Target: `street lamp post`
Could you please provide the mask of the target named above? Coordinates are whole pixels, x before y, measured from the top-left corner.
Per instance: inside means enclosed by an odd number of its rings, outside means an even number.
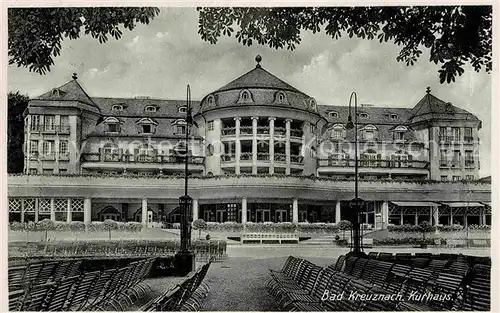
[[[189,139],[189,127],[192,122],[191,111],[191,100],[190,87],[188,84],[187,89],[187,99],[185,141],[185,146],[184,157],[185,163],[184,180],[185,178],[184,187],[184,195],[179,198],[179,203],[181,211],[180,250],[175,257],[175,266],[177,274],[181,276],[184,276],[195,269],[195,256],[191,249],[191,233],[192,207],[193,199],[188,194],[188,169],[189,147],[188,143]]]
[[[362,245],[360,225],[359,218],[361,210],[363,209],[365,204],[363,199],[359,198],[358,191],[358,148],[357,115],[357,94],[353,91],[350,96],[349,103],[349,112],[348,121],[346,125],[347,129],[354,129],[355,151],[355,197],[351,200],[350,205],[350,209],[352,214],[350,214],[353,231],[353,242],[350,254],[363,255],[362,249]],[[354,96],[354,124],[353,122],[351,112],[351,104]]]

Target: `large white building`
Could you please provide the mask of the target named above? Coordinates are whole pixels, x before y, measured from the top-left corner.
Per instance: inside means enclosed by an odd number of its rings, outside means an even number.
[[[349,214],[348,201],[354,197],[354,130],[345,129],[349,113],[348,106],[318,105],[314,99],[271,74],[258,63],[253,69],[203,98],[200,102],[193,102],[195,126],[190,127],[190,138],[187,144],[190,176],[188,193],[194,198],[193,217],[218,222],[338,222]],[[74,75],[73,80],[30,101],[25,117],[25,174],[9,176],[9,220],[40,220],[45,217],[63,221],[80,220],[87,222],[106,219],[142,221],[145,225],[160,221],[176,221],[178,210],[178,197],[183,194],[183,180],[186,125],[186,101],[139,98],[108,98],[90,97]],[[367,202],[364,222],[383,229],[389,224],[418,223],[426,219],[435,224],[486,224],[491,222],[490,183],[479,181],[478,131],[482,124],[473,114],[439,99],[428,89],[412,109],[359,105],[357,114],[360,194]]]

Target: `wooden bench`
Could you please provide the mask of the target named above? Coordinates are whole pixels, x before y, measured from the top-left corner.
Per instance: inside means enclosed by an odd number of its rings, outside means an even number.
[[[249,243],[257,243],[272,242],[276,242],[280,244],[285,242],[288,243],[299,243],[299,236],[295,233],[242,233],[240,241],[242,244],[246,242]]]

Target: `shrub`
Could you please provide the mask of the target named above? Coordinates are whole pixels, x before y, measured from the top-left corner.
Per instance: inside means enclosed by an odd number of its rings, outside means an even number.
[[[55,223],[50,219],[44,219],[36,224],[36,230],[45,232],[45,241],[47,241],[48,233],[48,231],[56,229],[55,228]]]
[[[118,225],[116,221],[110,219],[106,219],[105,221],[104,219],[103,225],[104,229],[108,230],[109,240],[111,240],[111,231],[114,230],[118,229]]]
[[[72,231],[76,231],[76,232],[80,231],[84,231],[85,230],[85,226],[84,222],[78,221],[72,221],[69,226],[69,229]]]
[[[10,230],[15,231],[24,231],[24,223],[20,223],[20,222],[15,221],[10,224]]]
[[[202,219],[198,219],[194,221],[192,225],[193,229],[198,230],[199,230],[199,239],[201,239],[201,231],[207,229],[207,223]]]
[[[67,231],[69,228],[69,224],[65,222],[60,221],[56,221],[55,223],[54,221],[54,230],[57,231]]]
[[[127,230],[136,232],[141,231],[143,227],[142,223],[131,221],[126,223],[125,227]]]
[[[435,243],[434,239],[428,238],[424,240],[417,238],[412,237],[408,237],[406,238],[388,238],[380,239],[374,238],[374,245],[419,245],[423,243],[429,245],[435,245]]]

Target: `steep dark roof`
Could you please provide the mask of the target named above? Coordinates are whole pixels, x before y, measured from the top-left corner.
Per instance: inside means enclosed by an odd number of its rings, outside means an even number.
[[[444,115],[442,114],[449,115],[448,118],[457,119],[463,119],[462,115],[467,114],[471,115],[472,119],[478,119],[473,115],[467,111],[454,106],[450,103],[446,103],[428,92],[415,106],[412,110],[412,114],[411,118],[413,118],[425,115],[431,115],[435,114]]]
[[[282,80],[278,78],[264,69],[258,64],[255,68],[246,73],[227,84],[216,91],[216,92],[236,89],[255,88],[265,88],[281,90],[287,90],[300,93],[303,93]]]
[[[57,88],[55,88],[49,91],[34,99],[39,100],[43,100],[66,101],[77,101],[96,107],[95,103],[92,100],[83,89],[77,81],[74,79]]]
[[[396,126],[397,125],[406,125],[410,123],[409,119],[411,116],[412,109],[408,108],[373,107],[363,106],[357,108],[358,114],[358,123],[363,124],[388,124]],[[326,118],[329,123],[347,123],[349,112],[349,106],[318,105],[319,113]],[[368,118],[364,119],[359,117],[360,112],[368,114]],[[328,112],[335,112],[339,115],[336,117],[331,117]],[[395,114],[397,118],[391,118],[391,114]],[[352,109],[352,116],[354,113],[354,109]]]
[[[100,109],[103,116],[116,116],[153,117],[186,118],[186,113],[179,112],[179,107],[186,107],[186,100],[174,100],[152,99],[117,98],[93,98],[94,101]],[[199,101],[191,101],[191,106],[194,112],[198,111],[200,103]],[[112,108],[116,104],[123,105],[123,111],[113,111]],[[146,112],[145,109],[148,106],[153,106],[157,107],[157,112]]]

